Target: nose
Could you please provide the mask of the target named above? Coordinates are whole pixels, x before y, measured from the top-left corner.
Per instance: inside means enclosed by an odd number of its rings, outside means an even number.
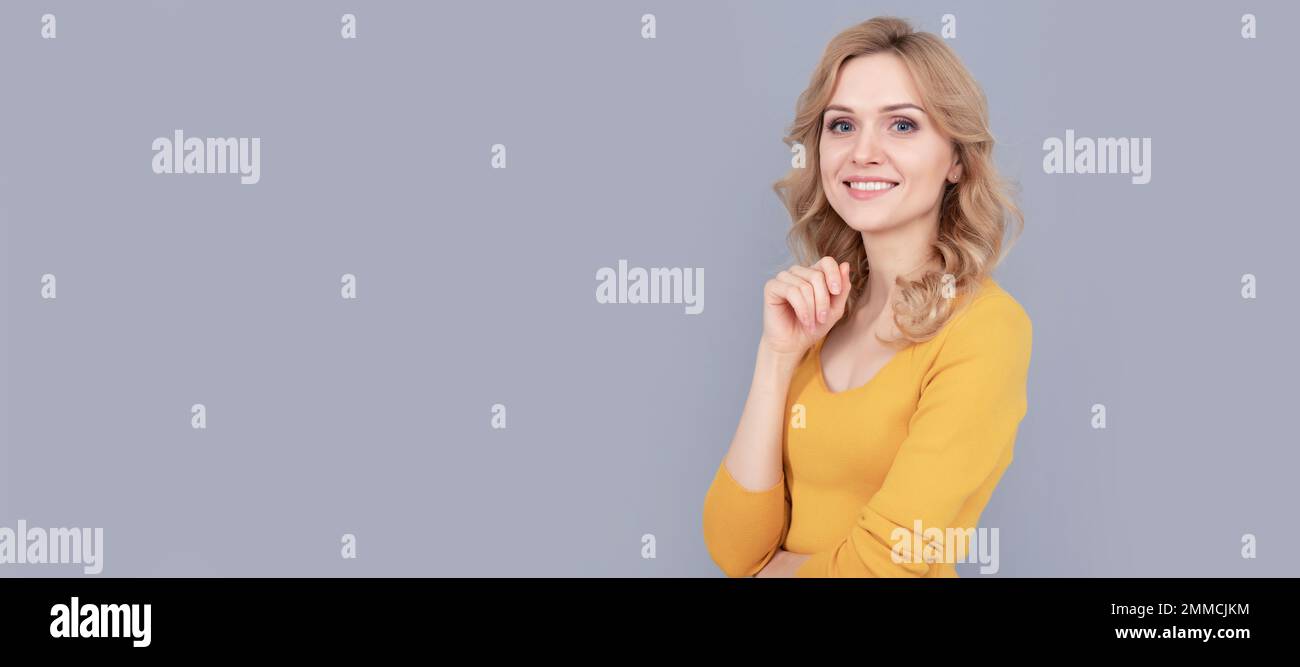
[[[852,160],[856,165],[877,164],[881,163],[882,158],[880,142],[877,142],[873,133],[864,131],[860,133],[853,149]]]

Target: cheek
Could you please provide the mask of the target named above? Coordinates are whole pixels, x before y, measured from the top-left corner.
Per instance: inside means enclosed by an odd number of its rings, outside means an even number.
[[[833,181],[836,175],[840,170],[840,156],[834,147],[829,147],[822,145],[819,149],[819,170],[822,176],[823,183],[828,184]]]
[[[913,155],[909,167],[912,172],[914,180],[929,183],[939,183],[945,179],[953,156],[950,149],[946,144],[938,142],[927,146]]]
[[[946,173],[943,169],[942,163],[934,161],[929,155],[924,158],[895,162],[904,180],[913,186],[913,191],[938,182],[944,178]]]

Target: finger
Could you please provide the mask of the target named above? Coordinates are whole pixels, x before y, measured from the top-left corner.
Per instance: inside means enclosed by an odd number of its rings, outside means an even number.
[[[786,299],[798,317],[802,326],[806,331],[810,331],[814,325],[812,324],[814,316],[812,312],[812,307],[807,296],[804,292],[804,286],[790,284],[786,284]]]
[[[811,330],[814,326],[813,301],[810,285],[803,279],[791,273],[787,270],[778,274],[777,279],[786,284],[785,297],[797,314],[805,329]]]
[[[810,332],[814,330],[816,326],[814,309],[815,303],[811,285],[806,280],[786,270],[783,280],[788,283],[795,298],[792,302],[803,323],[805,329]]]
[[[830,302],[830,296],[825,275],[820,269],[798,266],[792,266],[790,271],[808,282],[812,286],[817,325],[823,324],[829,316]]]
[[[822,271],[826,278],[828,290],[832,296],[840,294],[841,285],[841,270],[840,266],[833,257],[827,256],[817,262],[814,267]]]
[[[829,313],[826,321],[838,320],[843,312],[842,304],[845,300],[841,295],[846,291],[844,286],[848,283],[844,280],[841,264],[830,256],[825,256],[815,264],[815,268],[821,271],[824,275],[830,296]]]
[[[786,303],[784,295],[786,283],[779,279],[774,277],[765,284],[764,294],[766,303],[772,305],[780,305]]]
[[[851,267],[848,262],[842,262],[836,268],[836,273],[839,277],[840,284],[842,288],[840,293],[832,297],[832,313],[837,319],[843,315],[851,288],[850,275]]]
[[[804,326],[805,314],[801,311],[802,303],[802,294],[796,290],[796,286],[778,277],[774,277],[768,281],[765,291],[766,303],[773,306],[787,306],[793,311],[794,315],[799,321],[799,326]],[[791,295],[791,289],[796,291]]]

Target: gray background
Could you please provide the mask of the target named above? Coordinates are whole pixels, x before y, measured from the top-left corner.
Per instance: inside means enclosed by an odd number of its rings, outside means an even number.
[[[937,33],[944,12],[958,16],[957,51],[988,93],[1000,167],[1022,187],[1027,232],[995,276],[1028,311],[1036,327],[1028,404],[1013,463],[981,520],[1000,531],[1000,576],[1290,575],[1297,556],[1294,305],[1294,155],[1295,3],[661,2],[46,2],[0,5],[0,212],[4,225],[4,443],[0,450],[0,525],[104,527],[104,576],[572,576],[720,576],[701,540],[702,498],[734,432],[751,376],[763,281],[790,261],[783,238],[790,221],[769,188],[790,164],[781,136],[818,57],[834,33],[876,15],[897,14]],[[236,176],[153,175],[151,141],[180,127],[189,136],[262,137],[261,183],[241,186]],[[1041,142],[1070,128],[1079,136],[1152,137],[1152,182],[1138,187],[1125,175],[1044,175]],[[594,271],[622,259],[634,266],[704,267],[705,313],[691,316],[676,305],[598,305]],[[81,576],[80,566],[10,566],[0,576]],[[339,276],[357,274],[359,300],[339,299]],[[40,275],[57,274],[59,299],[40,300]],[[208,430],[190,429],[190,404],[207,404]],[[58,15],[58,39],[40,39],[40,14]],[[358,15],[358,40],[339,38],[342,13]],[[1239,297],[1241,274],[1259,277],[1259,299]],[[658,39],[640,39],[640,15],[657,14]],[[490,169],[490,145],[507,145],[508,169]],[[1240,38],[1242,13],[1257,14],[1259,38]],[[508,429],[490,429],[491,404],[507,405]],[[1108,429],[1091,429],[1091,404],[1107,404]],[[358,559],[340,558],[341,534],[357,535]],[[1240,557],[1242,534],[1258,536],[1259,558]],[[642,534],[657,536],[657,558],[641,558]]]

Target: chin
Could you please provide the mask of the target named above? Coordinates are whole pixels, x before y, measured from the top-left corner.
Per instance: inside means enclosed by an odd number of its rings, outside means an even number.
[[[848,226],[858,232],[878,232],[897,226],[898,222],[890,212],[874,213],[865,213],[861,211],[850,211],[850,215],[846,215],[837,207],[837,211]]]

